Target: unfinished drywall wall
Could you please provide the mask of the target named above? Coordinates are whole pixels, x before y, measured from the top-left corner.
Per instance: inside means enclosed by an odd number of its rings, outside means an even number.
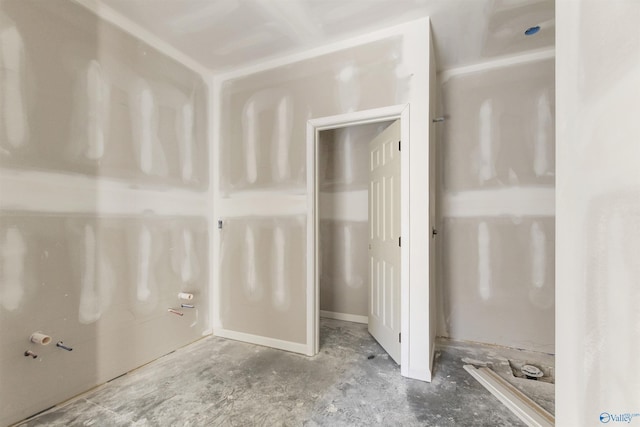
[[[368,315],[369,276],[368,241],[368,229],[367,222],[359,222],[335,220],[321,220],[320,225],[320,308],[322,316],[345,320],[365,322]]]
[[[270,335],[275,339],[303,343],[305,339],[305,305],[298,302],[304,299],[304,288],[298,285],[304,282],[306,272],[304,250],[306,246],[306,229],[305,216],[269,218],[252,217],[225,219],[221,233],[220,281],[231,285],[222,288],[219,295],[221,311],[219,315],[223,328],[259,336]],[[255,318],[263,320],[256,322]]]
[[[222,92],[223,103],[221,136],[223,141],[239,141],[233,144],[222,144],[220,154],[221,158],[220,185],[224,194],[257,189],[306,191],[305,140],[306,123],[308,119],[332,115],[337,112],[348,112],[399,104],[406,99],[410,75],[401,68],[402,38],[398,36],[387,40],[382,40],[280,68],[264,71],[241,79],[225,82]]]
[[[406,148],[411,158],[405,176],[418,188],[427,188],[429,179],[428,155],[429,103],[429,22],[425,19],[347,42],[333,45],[302,55],[218,76],[214,93],[216,103],[216,190],[215,213],[226,224],[252,216],[277,219],[283,216],[302,216],[305,220],[307,246],[301,252],[307,263],[293,266],[293,275],[306,278],[291,284],[291,306],[281,315],[293,322],[301,318],[307,321],[302,336],[290,328],[285,336],[270,319],[272,300],[264,298],[259,306],[245,305],[238,299],[226,310],[243,319],[230,330],[224,315],[216,316],[213,333],[309,354],[314,348],[312,321],[314,313],[312,279],[308,268],[312,254],[309,244],[313,235],[313,217],[309,213],[307,170],[306,125],[309,119],[391,106],[410,104],[405,130],[417,144]],[[423,305],[429,303],[428,266],[424,262],[428,254],[428,200],[425,193],[412,194],[411,211],[407,209],[405,225],[411,232],[408,238],[411,297],[406,299],[412,317],[405,327],[412,334],[411,347],[404,356],[403,374],[423,379],[430,379],[429,349],[430,334],[418,333],[429,325],[429,316]],[[241,252],[226,254],[231,245],[219,244],[216,258],[223,268],[239,272],[246,261]],[[237,283],[222,274],[216,285],[216,314],[225,310],[221,296],[234,294]],[[267,289],[280,287],[273,276],[263,277]],[[237,238],[245,241],[244,233],[238,231]],[[215,233],[225,242],[228,236]]]
[[[0,4],[0,206],[0,353],[0,425],[9,425],[196,340],[210,329],[209,298],[210,256],[208,206],[209,191],[207,104],[208,89],[200,75],[71,1],[3,0]],[[53,339],[46,347],[30,342],[30,335],[39,330]],[[193,299],[181,302],[178,292],[192,293]],[[28,350],[38,357],[24,356]],[[68,349],[56,346],[61,341]]]
[[[206,220],[201,218],[111,217],[78,214],[58,215],[22,212],[3,212],[0,227],[2,275],[0,295],[0,317],[3,345],[0,350],[2,425],[7,424],[51,406],[199,338],[208,327],[208,233]],[[52,343],[46,346],[30,343],[29,336],[38,330],[52,337]],[[194,293],[193,309],[180,308],[179,292]],[[55,347],[59,340],[74,350],[68,351]],[[35,359],[24,356],[25,350],[31,350],[39,357]],[[167,308],[179,309],[184,316],[169,314]]]
[[[368,315],[369,269],[368,246],[369,240],[368,231],[369,142],[391,123],[383,122],[328,130],[320,132],[318,148],[319,178],[318,182],[320,227],[319,238],[319,253],[320,305],[321,315],[347,320],[365,322]]]
[[[604,423],[637,425],[640,421],[640,378],[635,355],[640,354],[640,264],[637,257],[640,252],[640,124],[638,118],[638,104],[640,100],[640,37],[636,25],[640,17],[640,3],[632,1],[599,2],[598,1],[557,1],[557,85],[558,89],[557,172],[557,345],[556,420],[559,425],[597,426]]]
[[[190,70],[106,22],[69,0],[54,0],[45,2],[4,0],[2,4],[1,62],[3,70],[0,110],[3,124],[0,145],[3,168],[53,171],[114,178],[163,187],[182,187],[202,190],[208,188],[208,147],[206,143],[206,89],[202,79]]]
[[[555,145],[554,132],[555,103],[554,78],[554,58],[496,66],[463,73],[448,72],[442,75],[442,98],[445,120],[441,125],[442,139],[442,264],[440,290],[443,308],[437,334],[457,339],[482,342],[550,353],[554,352],[554,311],[555,307],[554,250],[555,231],[554,226]]]

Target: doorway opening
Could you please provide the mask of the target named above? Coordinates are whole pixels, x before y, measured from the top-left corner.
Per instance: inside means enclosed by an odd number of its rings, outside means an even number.
[[[373,153],[371,144],[383,132],[396,149],[400,150],[400,141],[408,146],[408,106],[404,105],[308,121],[308,188],[311,198],[309,218],[313,219],[308,226],[309,267],[308,320],[310,342],[309,355],[317,354],[320,348],[319,320],[320,316],[369,324],[369,330],[396,362],[402,366],[403,355],[407,355],[408,340],[400,341],[403,322],[408,322],[408,280],[406,256],[400,244],[400,236],[408,231],[408,222],[401,217],[408,212],[407,205],[408,183],[399,176],[406,172],[400,168],[401,151],[393,153],[398,162],[397,187],[393,193],[389,185],[379,182],[377,194],[394,197],[376,200],[380,206],[389,205],[389,209],[378,209],[376,227],[372,227],[370,210],[377,197],[369,197],[372,188],[377,188],[371,174]],[[372,255],[376,245],[374,229],[391,230],[388,224],[377,221],[384,218],[396,220],[394,241],[396,254],[395,266],[378,262]],[[378,159],[389,158],[390,143],[378,147]],[[396,332],[383,331],[385,322],[379,319],[383,313],[387,320],[391,319]],[[379,277],[378,288],[370,295],[370,287],[376,285],[375,277]],[[399,136],[389,137],[392,126]],[[391,341],[397,348],[393,350],[388,348]],[[374,313],[372,321],[371,307]]]

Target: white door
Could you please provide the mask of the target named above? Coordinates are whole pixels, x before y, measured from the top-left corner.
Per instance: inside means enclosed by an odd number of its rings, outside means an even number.
[[[370,276],[369,317],[369,332],[389,354],[396,363],[400,363],[400,270],[401,266],[400,245],[400,123],[398,119],[370,143],[370,151],[369,226],[370,230],[369,241]]]

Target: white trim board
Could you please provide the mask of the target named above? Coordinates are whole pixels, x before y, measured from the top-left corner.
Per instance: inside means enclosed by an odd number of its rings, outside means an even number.
[[[368,317],[366,316],[335,312],[323,310],[320,310],[320,317],[344,321],[353,322],[357,323],[368,324]]]
[[[254,335],[252,334],[222,329],[214,329],[213,334],[215,336],[239,341],[262,346],[296,353],[300,353],[304,354],[306,350],[306,345],[298,343],[272,338]]]
[[[472,365],[464,365],[464,369],[470,374],[526,424],[531,427],[551,427],[555,425],[555,418],[527,396],[506,381],[490,369],[486,367],[477,368]]]

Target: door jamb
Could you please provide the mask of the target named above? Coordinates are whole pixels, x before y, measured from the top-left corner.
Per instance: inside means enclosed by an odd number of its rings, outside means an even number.
[[[318,265],[319,255],[318,250],[319,246],[318,190],[318,136],[321,131],[352,126],[400,119],[402,148],[401,153],[401,195],[400,199],[401,219],[401,236],[407,236],[404,240],[409,243],[410,230],[409,217],[409,158],[410,151],[409,104],[392,106],[307,120],[306,142],[307,158],[306,162],[307,170],[308,218],[307,229],[307,333],[306,354],[311,357],[319,352],[319,276]],[[407,376],[409,365],[409,335],[408,331],[410,315],[409,310],[409,244],[401,245],[401,279],[400,302],[401,334],[406,338],[401,341],[400,355],[402,375]]]

